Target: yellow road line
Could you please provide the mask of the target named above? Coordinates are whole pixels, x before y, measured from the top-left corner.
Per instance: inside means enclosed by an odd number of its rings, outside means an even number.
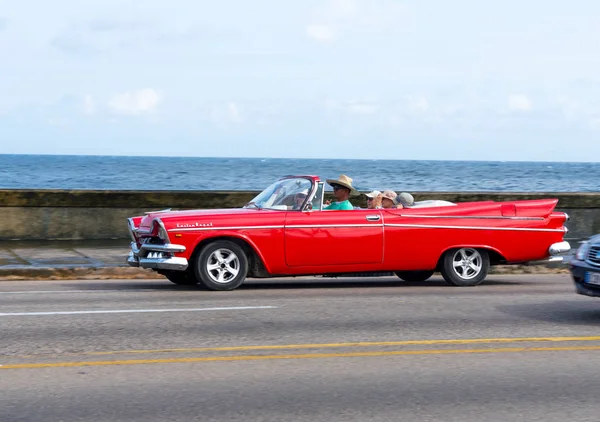
[[[22,369],[68,367],[91,366],[130,365],[172,363],[189,363],[223,361],[241,361],[287,359],[315,359],[349,357],[370,357],[416,355],[468,354],[496,353],[538,352],[549,351],[600,351],[600,346],[573,346],[571,347],[503,348],[477,349],[422,350],[385,351],[374,352],[332,353],[299,354],[287,355],[262,355],[226,356],[187,358],[159,359],[128,360],[77,362],[36,363],[28,364],[12,364],[0,366],[0,369]]]
[[[269,350],[302,349],[334,348],[357,347],[407,346],[410,345],[432,345],[455,344],[474,344],[497,343],[540,342],[549,342],[600,341],[600,336],[592,336],[588,337],[552,337],[496,338],[466,339],[411,340],[401,341],[363,342],[331,343],[317,343],[278,345],[265,345],[243,346],[187,348],[153,349],[129,350],[94,352],[89,352],[66,354],[60,356],[93,356],[123,354],[143,354],[203,352]],[[33,355],[27,356],[20,356],[20,358],[34,358],[39,356]]]

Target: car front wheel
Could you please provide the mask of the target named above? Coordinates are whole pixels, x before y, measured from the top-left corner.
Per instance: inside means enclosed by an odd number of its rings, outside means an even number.
[[[488,274],[490,263],[489,256],[486,250],[471,248],[458,248],[449,250],[444,254],[441,271],[443,277],[448,284],[456,286],[473,286],[481,284]]]
[[[194,271],[197,278],[203,286],[210,290],[223,291],[228,290],[232,290],[240,286],[245,280],[248,270],[248,259],[243,249],[235,243],[227,240],[219,240],[206,245],[197,256]]]

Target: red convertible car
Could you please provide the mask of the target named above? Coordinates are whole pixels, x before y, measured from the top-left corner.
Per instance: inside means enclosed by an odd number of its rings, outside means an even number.
[[[559,255],[570,250],[570,245],[564,239],[568,214],[554,211],[558,200],[549,199],[500,202],[488,201],[464,203],[451,203],[443,201],[424,201],[407,208],[379,209],[324,210],[324,182],[315,176],[287,176],[271,185],[242,208],[152,212],[128,219],[132,242],[128,262],[131,266],[152,269],[177,284],[198,284],[210,290],[231,290],[237,288],[248,278],[294,276],[393,273],[407,281],[425,281],[438,270],[449,284],[457,286],[472,286],[480,284],[485,278],[491,265],[514,264],[551,259],[561,259]]]

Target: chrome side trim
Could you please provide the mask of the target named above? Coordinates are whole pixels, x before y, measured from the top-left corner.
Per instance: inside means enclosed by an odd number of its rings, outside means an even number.
[[[386,223],[385,226],[394,227],[421,228],[429,228],[452,229],[481,230],[489,230],[512,231],[529,231],[552,232],[559,232],[564,233],[564,229],[550,229],[528,228],[501,227],[492,227],[470,226],[457,226],[435,225],[413,224],[400,224]]]
[[[490,230],[513,231],[528,231],[551,232],[558,232],[565,233],[564,229],[525,228],[507,227],[493,227],[471,226],[432,225],[424,224],[402,224],[386,223],[372,224],[365,223],[361,224],[316,224],[298,225],[248,226],[207,227],[172,229],[168,231],[172,232],[193,231],[233,230],[276,229],[305,228],[348,227],[394,227],[417,228],[429,228],[452,229],[477,230]]]
[[[154,251],[166,253],[174,253],[183,252],[186,250],[185,246],[173,244],[166,244],[162,245],[156,244],[142,244],[139,249],[140,252],[147,251]]]
[[[551,255],[556,255],[570,251],[571,248],[569,243],[566,241],[561,242],[555,243],[550,246],[548,250]]]
[[[168,231],[172,232],[195,231],[223,230],[235,230],[258,229],[281,229],[285,227],[284,225],[265,225],[263,226],[235,226],[213,227],[208,227],[186,228],[175,228]]]
[[[494,216],[462,216],[458,215],[446,216],[418,215],[420,214],[399,214],[403,217],[418,218],[426,218],[449,219],[489,219],[512,220],[545,220],[541,217],[528,217]]]
[[[285,226],[286,229],[295,228],[295,229],[312,228],[335,228],[358,227],[382,227],[385,225],[381,223],[377,224],[359,223],[360,224],[324,224],[318,225],[320,224],[312,225],[289,225]]]

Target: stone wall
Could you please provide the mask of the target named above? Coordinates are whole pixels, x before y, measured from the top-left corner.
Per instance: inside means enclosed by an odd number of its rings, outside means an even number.
[[[125,218],[142,214],[147,211],[164,209],[227,208],[241,207],[259,192],[235,191],[100,191],[78,190],[0,190],[0,240],[56,240],[129,239]],[[572,217],[567,225],[570,231],[566,238],[572,240],[579,240],[600,232],[600,193],[500,193],[478,192],[415,192],[415,200],[440,199],[455,202],[464,202],[488,200],[502,201],[547,198],[559,198],[557,210],[566,212]],[[363,198],[354,198],[353,203],[360,206],[367,206]]]

